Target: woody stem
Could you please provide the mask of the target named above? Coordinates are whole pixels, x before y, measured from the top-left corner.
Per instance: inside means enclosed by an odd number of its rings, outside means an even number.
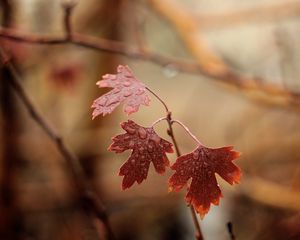
[[[170,137],[171,137],[173,144],[174,145],[177,157],[181,156],[181,153],[179,149],[177,141],[175,137],[172,125],[175,121],[176,122],[182,126],[187,132],[198,144],[202,145],[200,141],[192,134],[186,126],[179,121],[177,120],[173,120],[171,115],[172,115],[171,111],[169,111],[169,109],[166,104],[157,94],[147,87],[145,88],[152,94],[162,103],[165,108],[166,112],[166,117],[158,119],[152,126],[153,126],[157,123],[163,120],[167,120],[168,126],[167,132]],[[200,224],[195,211],[194,207],[191,205],[188,207],[190,208],[193,221],[196,230],[195,237],[196,240],[204,240],[201,229]]]

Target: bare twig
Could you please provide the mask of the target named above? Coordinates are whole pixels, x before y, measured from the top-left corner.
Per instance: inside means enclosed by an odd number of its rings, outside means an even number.
[[[152,94],[161,102],[164,107],[166,112],[169,113],[169,110],[165,102],[153,91],[148,87],[145,88]]]
[[[177,157],[181,156],[181,153],[178,146],[177,140],[176,140],[172,126],[172,121],[173,121],[171,117],[171,112],[169,112],[167,116],[167,119],[169,127],[168,131],[167,131],[169,136],[171,137],[173,144],[175,148]],[[197,217],[196,212],[193,206],[191,205],[189,206],[191,213],[194,225],[196,230],[195,237],[198,240],[202,240],[204,239],[202,233],[199,221]]]
[[[172,119],[172,113],[167,106],[160,96],[153,91],[146,87],[148,91],[156,97],[158,101],[160,101],[165,108],[166,113],[166,117],[161,118],[154,122],[152,126],[153,126],[157,123],[163,120],[167,120],[168,126],[167,134],[171,137],[173,144],[174,145],[177,157],[181,156],[181,154],[177,141],[175,137],[173,128],[172,123],[176,122],[182,126],[193,138],[197,143],[202,145],[193,134],[189,131],[187,127],[180,122]],[[199,221],[198,220],[195,209],[191,204],[189,207],[190,209],[193,221],[196,231],[195,236],[196,240],[202,240],[204,239],[202,233]]]
[[[107,214],[104,205],[91,188],[89,184],[86,180],[85,174],[77,157],[65,144],[62,138],[47,122],[44,118],[38,111],[32,102],[21,83],[22,82],[19,75],[17,71],[13,65],[5,54],[1,48],[0,51],[0,55],[3,63],[11,72],[13,76],[9,82],[20,98],[25,107],[32,118],[43,130],[48,136],[55,144],[67,163],[70,168],[76,187],[78,190],[82,206],[86,212],[90,215],[94,215],[103,222],[106,232],[107,238],[111,240],[115,239],[111,228],[109,223]]]
[[[154,0],[149,0],[153,9],[166,19],[174,28],[185,44],[186,47],[195,58],[197,62],[201,67],[202,74],[211,77],[216,80],[227,83],[243,90],[257,90],[270,95],[284,97],[277,102],[277,104],[287,106],[299,105],[299,92],[287,89],[283,86],[272,84],[265,84],[272,81],[266,79],[262,79],[258,77],[248,77],[234,71],[232,67],[226,63],[219,57],[218,57],[201,36],[201,28],[196,20],[191,13],[184,9],[178,1],[164,0],[166,1]],[[264,100],[270,101],[266,97]],[[259,96],[263,98],[268,96]]]
[[[231,240],[236,240],[236,238],[233,231],[233,226],[231,222],[228,222],[227,225],[227,229],[230,236]]]
[[[71,0],[67,0],[62,3],[62,6],[64,10],[64,21],[63,23],[66,35],[66,40],[71,40],[72,38],[72,30],[71,19],[71,15],[73,10],[76,5],[76,2]]]
[[[286,89],[276,85],[267,83],[272,81],[268,80],[264,80],[257,78],[246,77],[233,72],[233,71],[223,75],[208,71],[198,64],[193,62],[185,61],[170,57],[165,56],[148,50],[146,52],[142,52],[138,49],[127,46],[120,42],[101,38],[97,38],[85,35],[72,33],[72,39],[67,39],[64,37],[59,37],[21,32],[13,29],[0,27],[0,37],[17,42],[42,45],[54,45],[67,44],[67,43],[93,50],[117,54],[131,58],[149,61],[164,67],[171,63],[176,70],[192,74],[200,74],[211,78],[212,79],[240,89],[246,92],[256,92],[264,94],[267,94],[267,96],[279,97],[280,99],[269,99],[264,98],[265,95],[251,95],[250,97],[263,100],[268,103],[275,104],[281,106],[300,106],[300,93],[292,90]]]
[[[162,121],[167,120],[167,117],[163,117],[158,119],[154,122],[153,122],[151,126],[152,128],[157,124]]]
[[[172,122],[172,124],[175,123],[179,124],[193,139],[198,145],[202,145],[203,147],[203,145],[197,138],[188,128],[188,127],[181,122],[182,121],[176,120],[172,120],[171,124]]]
[[[218,13],[200,14],[194,13],[195,21],[197,21],[197,25],[202,29],[208,30],[219,28],[233,27],[234,25],[249,24],[260,24],[272,22],[275,23],[281,20],[289,20],[295,18],[299,18],[300,10],[300,5],[298,1],[291,1],[275,2],[275,1],[270,4],[257,4],[260,6],[257,6],[245,9],[243,7],[242,9],[234,8],[235,10]]]

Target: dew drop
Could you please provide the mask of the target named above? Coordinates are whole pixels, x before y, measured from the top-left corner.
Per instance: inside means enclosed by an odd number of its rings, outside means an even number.
[[[160,140],[160,136],[159,138],[156,134],[151,136],[151,140],[155,142],[157,144],[159,144],[161,139]]]
[[[111,98],[107,100],[106,105],[109,106],[110,106],[119,102],[119,101],[118,97],[111,97]]]
[[[199,152],[198,151],[194,151],[193,154],[193,159],[197,160],[199,156]]]
[[[122,90],[119,88],[115,88],[114,91],[114,93],[118,93]]]
[[[132,92],[128,91],[125,91],[123,94],[124,97],[128,97],[132,95]]]
[[[178,75],[178,71],[176,67],[174,65],[170,64],[166,65],[163,69],[163,73],[166,77],[171,78],[172,78]]]
[[[128,87],[132,84],[130,81],[126,80],[123,84],[123,86]]]
[[[142,152],[145,150],[143,149],[145,148],[141,147],[138,149]]]
[[[143,88],[138,88],[137,92],[136,90],[136,95],[142,95],[145,91],[145,89]]]
[[[129,147],[132,148],[134,147],[134,141],[131,140],[129,143]]]
[[[98,104],[101,106],[105,106],[106,102],[107,102],[107,98],[105,97],[103,97],[99,99]]]
[[[148,152],[150,152],[150,153],[154,151],[154,149],[153,145],[149,145],[148,148]]]
[[[143,128],[139,128],[138,133],[139,137],[142,139],[148,138],[147,137],[147,131]]]
[[[129,126],[125,126],[124,128],[126,132],[127,132],[132,135],[135,134],[136,131],[137,130]]]

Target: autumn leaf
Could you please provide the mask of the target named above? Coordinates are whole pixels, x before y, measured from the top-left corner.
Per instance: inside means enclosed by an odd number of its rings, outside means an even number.
[[[240,153],[234,151],[232,146],[230,146],[214,149],[205,147],[200,145],[193,152],[180,156],[171,167],[175,172],[169,180],[169,191],[178,191],[185,186],[190,178],[192,178],[192,180],[188,187],[188,191],[186,195],[186,199],[187,203],[192,205],[200,215],[202,219],[209,210],[211,203],[218,205],[219,201],[222,196],[222,194],[217,182],[215,172],[231,185],[239,182],[241,175],[241,171],[232,161],[240,156]]]
[[[124,103],[124,112],[128,114],[128,115],[132,113],[137,112],[141,104],[148,106],[150,102],[150,99],[146,91],[146,86],[135,77],[129,67],[125,66],[119,65],[117,69],[117,74],[107,74],[103,76],[103,80],[97,82],[96,84],[101,88],[113,88],[112,90],[95,100],[91,107],[95,109],[92,114],[93,119],[97,116],[103,114],[103,116],[112,112],[116,107],[122,103]]]
[[[152,162],[156,171],[161,174],[165,172],[166,166],[169,166],[169,161],[165,153],[172,153],[173,151],[171,143],[161,138],[157,135],[152,127],[148,127],[148,128],[140,126],[131,120],[127,120],[129,121],[121,123],[121,127],[127,132],[116,136],[112,139],[113,142],[108,149],[117,153],[120,153],[130,149],[132,150],[131,156],[127,160],[121,167],[119,174],[120,176],[124,176],[122,184],[122,189],[124,190],[131,187],[135,181],[139,184],[147,178],[149,167],[151,162]]]

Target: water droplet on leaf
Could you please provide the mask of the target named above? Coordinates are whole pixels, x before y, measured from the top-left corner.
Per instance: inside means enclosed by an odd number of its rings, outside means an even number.
[[[138,133],[138,134],[141,139],[143,139],[147,138],[147,133],[145,129],[143,128],[139,128]]]

